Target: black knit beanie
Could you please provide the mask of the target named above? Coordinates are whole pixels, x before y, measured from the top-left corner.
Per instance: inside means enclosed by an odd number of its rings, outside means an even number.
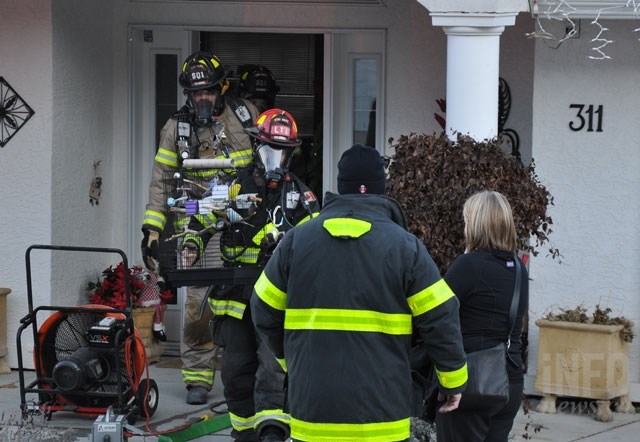
[[[377,150],[374,148],[356,144],[344,152],[338,163],[338,172],[337,181],[339,194],[385,194],[386,174],[384,166],[384,162]]]

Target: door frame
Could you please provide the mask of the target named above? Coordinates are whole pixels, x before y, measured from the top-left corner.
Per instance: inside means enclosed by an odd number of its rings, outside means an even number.
[[[351,84],[349,80],[353,75],[351,59],[360,55],[374,55],[380,58],[380,65],[376,122],[376,142],[378,149],[382,151],[385,129],[384,125],[386,30],[283,28],[248,28],[244,27],[222,28],[213,27],[188,29],[176,26],[139,25],[129,25],[128,33],[129,49],[129,192],[128,254],[137,262],[141,261],[140,241],[141,235],[140,228],[143,220],[154,157],[156,135],[155,95],[154,56],[159,53],[175,53],[180,64],[198,45],[200,32],[229,32],[322,34],[324,39],[323,112],[322,150],[323,154],[323,193],[329,191],[335,192],[337,163],[343,151],[350,147],[349,137],[353,132],[353,105]],[[177,305],[168,307],[165,316],[167,323],[180,324],[180,336],[183,328],[181,310],[186,298],[186,291],[183,287],[178,293]],[[153,41],[144,41],[145,30],[153,32]],[[176,92],[179,105],[185,99],[179,86]],[[178,331],[174,329],[167,333],[175,336]]]

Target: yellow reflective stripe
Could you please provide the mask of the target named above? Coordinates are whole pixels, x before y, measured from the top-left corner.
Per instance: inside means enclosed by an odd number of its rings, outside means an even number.
[[[464,366],[457,370],[447,372],[443,371],[440,371],[436,369],[436,373],[441,385],[448,389],[452,389],[457,388],[463,385],[468,379],[467,365],[465,362]]]
[[[215,233],[215,224],[218,220],[217,216],[212,213],[207,213],[209,214],[201,214],[195,215],[195,218],[201,223],[203,227],[206,227],[208,232],[213,233]]]
[[[267,224],[264,227],[256,233],[252,239],[253,243],[257,245],[260,245],[262,240],[266,235],[269,232],[275,229],[277,230],[277,227],[271,222]]]
[[[255,416],[253,416],[246,418],[237,415],[233,413],[229,412],[230,421],[234,429],[238,431],[243,431],[252,430],[254,427],[254,422]]]
[[[231,300],[223,299],[217,299],[209,298],[208,301],[211,311],[216,315],[222,316],[223,315],[229,316],[238,319],[242,319],[245,310],[247,306],[240,302]]]
[[[372,226],[370,222],[351,218],[331,218],[333,219],[328,219],[323,222],[323,226],[333,237],[346,237],[357,238],[370,231]]]
[[[384,442],[404,440],[410,438],[410,418],[405,418],[397,421],[374,423],[323,423],[307,422],[291,417],[291,437],[295,439],[319,442]]]
[[[311,219],[316,217],[319,216],[319,212],[315,212],[311,214],[306,216],[299,221],[296,225],[300,225],[310,220]]]
[[[155,161],[162,164],[172,167],[178,167],[178,160],[177,162],[178,157],[177,152],[167,149],[160,147],[157,152],[155,157]]]
[[[244,150],[234,151],[229,154],[230,158],[234,160],[234,167],[244,167],[251,163],[253,158],[253,153],[251,149],[242,149]]]
[[[148,208],[145,212],[143,224],[151,225],[157,227],[162,231],[166,222],[166,216],[161,212],[156,211]]]
[[[286,361],[286,359],[282,359],[276,358],[277,361],[285,373],[288,371]]]
[[[286,309],[284,326],[285,330],[327,330],[369,332],[378,332],[393,335],[410,335],[412,331],[412,316],[408,314],[396,313],[385,313],[368,310],[324,309],[314,308],[310,309]]]
[[[181,370],[183,381],[188,382],[190,381],[195,382],[199,382],[204,383],[208,385],[213,385],[214,381],[214,371],[196,371],[183,369]]]
[[[254,421],[254,427],[256,428],[263,422],[269,420],[276,420],[284,423],[289,426],[290,420],[290,416],[281,409],[272,409],[270,410],[263,410],[256,413]]]
[[[257,248],[247,247],[246,249],[243,247],[224,247],[225,252],[222,257],[225,261],[233,262],[256,263],[261,249]],[[225,253],[227,256],[232,256],[239,255],[232,259],[225,257]]]
[[[421,291],[407,298],[408,303],[413,315],[416,316],[423,314],[442,304],[455,295],[443,278],[435,283]]]
[[[181,217],[176,217],[173,224],[176,231],[177,232],[182,232],[188,228],[188,225],[191,217],[189,216],[185,216]]]
[[[287,294],[274,285],[268,278],[263,271],[255,284],[254,289],[259,298],[273,309],[284,311],[286,308]]]

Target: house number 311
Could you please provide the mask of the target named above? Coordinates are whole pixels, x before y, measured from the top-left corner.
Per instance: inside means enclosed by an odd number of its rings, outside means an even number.
[[[594,132],[594,116],[595,118],[595,132],[602,132],[603,114],[603,105],[597,105],[599,106],[580,104],[570,104],[570,109],[577,109],[576,118],[569,123],[569,128],[573,131],[581,131],[585,129],[586,126],[586,132]]]

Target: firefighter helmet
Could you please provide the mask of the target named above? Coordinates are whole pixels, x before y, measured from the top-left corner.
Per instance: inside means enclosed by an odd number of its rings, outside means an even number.
[[[295,147],[300,145],[301,141],[298,135],[298,131],[296,121],[290,113],[282,109],[274,108],[261,113],[257,118],[255,126],[245,130],[252,137],[263,143],[271,145],[276,148],[281,147]]]
[[[179,77],[179,83],[186,91],[193,91],[218,87],[222,95],[227,88],[229,84],[225,81],[228,73],[227,67],[223,66],[217,56],[206,52],[196,52],[188,57],[184,62],[182,66],[182,71]]]
[[[274,75],[267,67],[259,65],[248,65],[239,68],[239,96],[243,98],[260,97],[267,98],[273,106],[273,101],[280,89],[277,85]]]

